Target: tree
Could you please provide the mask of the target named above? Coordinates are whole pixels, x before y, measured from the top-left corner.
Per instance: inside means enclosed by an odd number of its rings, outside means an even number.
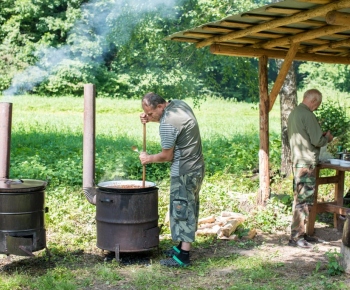
[[[287,129],[287,123],[288,117],[290,113],[294,108],[297,104],[297,94],[296,79],[295,75],[294,62],[292,65],[288,72],[288,73],[279,94],[280,96],[280,105],[281,127],[281,138],[282,142],[281,163],[281,174],[284,176],[288,176],[292,173],[291,156],[291,151],[288,138]],[[284,60],[276,60],[278,68],[280,68]]]
[[[291,152],[288,138],[287,129],[287,120],[290,113],[297,103],[297,91],[295,71],[293,62],[289,70],[279,94],[280,96],[280,105],[281,127],[281,138],[282,142],[281,163],[281,175],[289,176],[292,172],[291,157]],[[283,60],[278,59],[276,62],[279,71],[282,65]],[[276,0],[272,0],[272,3],[281,2]]]

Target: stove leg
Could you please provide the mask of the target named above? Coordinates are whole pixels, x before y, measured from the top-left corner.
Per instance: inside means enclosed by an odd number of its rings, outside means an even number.
[[[47,247],[45,247],[45,251],[47,256],[48,256],[48,261],[49,267],[47,268],[51,269],[51,255],[52,257],[51,253]]]
[[[120,260],[120,245],[118,244],[116,244],[115,251],[115,257],[117,262],[121,261]]]

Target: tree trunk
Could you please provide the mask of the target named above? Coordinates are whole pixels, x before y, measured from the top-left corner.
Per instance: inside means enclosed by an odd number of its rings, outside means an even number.
[[[265,55],[259,58],[259,94],[260,98],[259,111],[259,134],[260,138],[259,159],[259,175],[260,187],[258,192],[257,203],[260,205],[265,206],[270,196],[270,184],[269,161],[269,104],[270,106],[268,91],[268,59]]]
[[[297,104],[296,78],[295,73],[294,66],[293,63],[287,75],[283,85],[280,91],[280,103],[281,125],[281,137],[282,143],[281,162],[281,166],[280,170],[282,176],[288,177],[292,173],[291,154],[287,131],[287,123],[288,117],[290,113],[294,108]],[[278,69],[282,66],[283,60],[278,59],[276,62]]]

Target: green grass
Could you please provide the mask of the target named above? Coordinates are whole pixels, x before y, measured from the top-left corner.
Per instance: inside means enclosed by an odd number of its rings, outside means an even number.
[[[48,267],[49,259],[44,251],[37,253],[35,258],[30,258],[17,265],[17,271],[0,271],[0,289],[93,289],[97,284],[106,289],[283,289],[301,289],[306,285],[311,289],[341,289],[344,278],[337,280],[325,278],[325,272],[315,272],[302,281],[288,276],[281,263],[270,263],[263,259],[243,256],[236,254],[222,253],[209,259],[199,258],[190,269],[172,270],[161,268],[158,263],[159,257],[155,256],[151,265],[147,267],[134,265],[122,267],[115,263],[104,264],[96,246],[95,207],[88,203],[82,193],[82,149],[84,104],[82,98],[51,98],[23,96],[12,98],[13,106],[10,179],[22,178],[47,180],[46,201],[49,211],[46,215],[47,245],[51,252],[52,267]],[[254,210],[256,194],[259,186],[259,179],[251,179],[251,169],[258,167],[259,133],[259,113],[257,105],[241,103],[209,98],[194,109],[200,125],[207,168],[207,173],[201,193],[201,217],[228,211],[237,211],[247,215],[247,219],[239,230],[257,228],[267,232],[282,230],[287,226],[284,217],[291,214],[291,180],[276,179],[271,186],[273,197],[265,209]],[[130,149],[133,144],[142,149],[142,126],[139,120],[140,100],[117,100],[96,98],[96,182],[115,178],[141,179],[142,169],[137,154]],[[169,164],[153,164],[147,166],[146,179],[157,183],[159,190],[159,224],[164,222],[168,204]],[[280,160],[280,130],[279,107],[277,103],[270,115],[270,129],[271,145],[271,165],[278,168]],[[160,150],[157,122],[147,125],[147,151],[154,154]],[[211,238],[199,238],[193,246],[197,248],[211,248],[217,242]],[[169,240],[163,240],[160,245],[163,249],[170,244]],[[169,233],[169,229],[164,226],[164,234]],[[245,242],[242,246],[254,246]],[[84,249],[84,255],[79,252]]]

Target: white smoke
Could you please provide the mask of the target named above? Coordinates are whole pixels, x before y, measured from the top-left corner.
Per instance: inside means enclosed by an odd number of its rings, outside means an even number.
[[[60,65],[66,64],[74,60],[85,63],[96,62],[101,62],[105,53],[108,49],[109,45],[108,37],[112,33],[118,32],[118,35],[113,35],[113,41],[117,44],[123,44],[128,40],[134,26],[141,21],[146,13],[156,11],[161,11],[164,17],[168,17],[174,14],[175,0],[93,0],[81,6],[82,17],[74,24],[74,28],[70,30],[67,40],[67,45],[58,48],[48,47],[44,47],[34,53],[38,60],[36,64],[28,68],[15,76],[12,80],[10,88],[2,92],[4,96],[11,96],[29,91],[46,79],[55,72]]]

